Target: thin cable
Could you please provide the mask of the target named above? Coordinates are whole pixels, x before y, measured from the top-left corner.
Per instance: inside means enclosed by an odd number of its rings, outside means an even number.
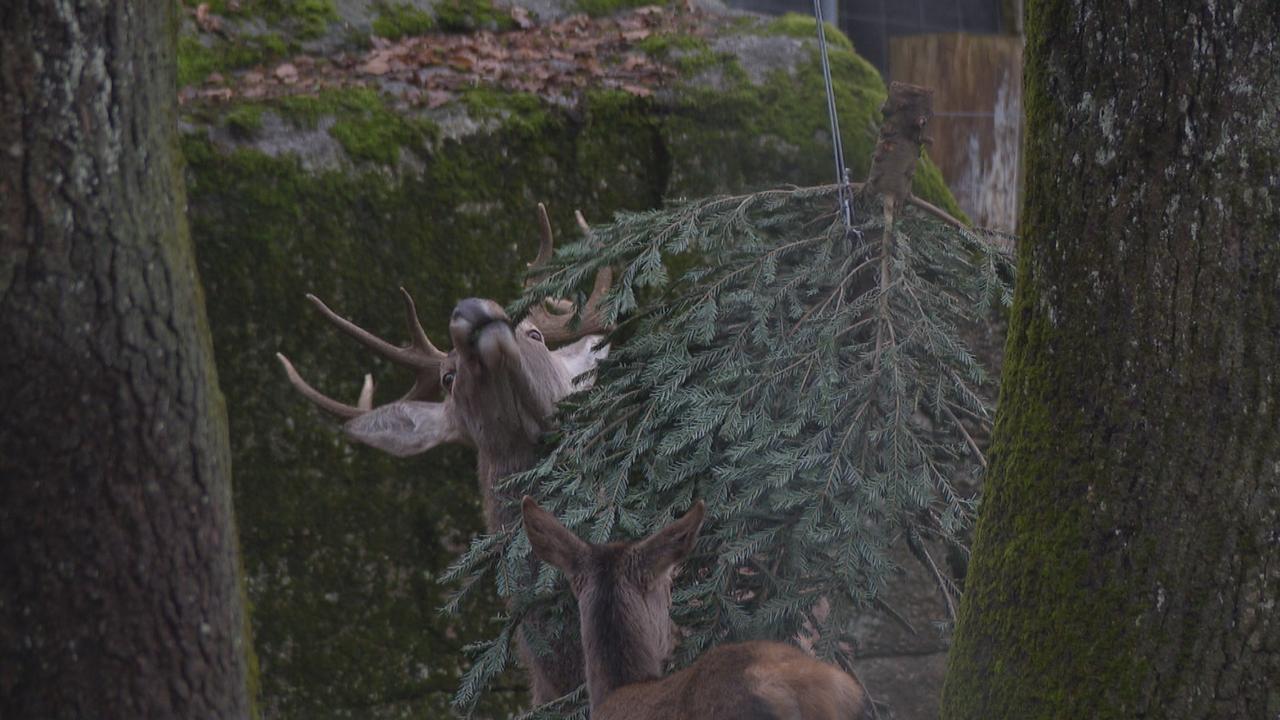
[[[828,54],[821,0],[813,0],[818,36],[821,66],[823,74],[832,140],[833,152],[836,174],[836,184],[840,186],[839,197],[846,228],[853,230],[851,193],[849,183],[849,171],[845,163],[842,139],[838,122],[838,115]]]

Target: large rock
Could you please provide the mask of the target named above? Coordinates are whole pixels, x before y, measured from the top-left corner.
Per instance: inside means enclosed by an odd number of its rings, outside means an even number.
[[[440,615],[449,591],[435,580],[481,526],[472,457],[462,449],[438,449],[413,460],[398,460],[340,439],[333,422],[305,404],[287,384],[272,355],[284,350],[317,387],[353,401],[364,372],[374,372],[382,402],[402,392],[408,380],[328,328],[303,299],[308,291],[382,336],[404,341],[398,285],[413,293],[428,333],[443,342],[449,309],[462,296],[514,299],[523,265],[534,254],[535,203],[546,201],[560,237],[572,236],[574,208],[601,222],[618,210],[657,207],[667,198],[831,182],[833,173],[826,108],[811,21],[706,15],[688,35],[653,35],[621,51],[641,54],[671,71],[655,92],[589,89],[553,99],[478,84],[429,109],[402,84],[384,78],[355,88],[338,80],[323,92],[297,92],[312,64],[298,49],[354,48],[338,29],[394,5],[369,3],[334,11],[297,38],[310,19],[226,13],[231,41],[187,34],[184,75],[198,85],[215,69],[224,79],[188,91],[183,120],[191,219],[231,424],[236,500],[260,672],[260,706],[266,717],[319,718],[444,717],[470,642],[493,634],[498,607],[487,597],[476,598],[464,615]],[[878,73],[836,35],[831,59],[849,164],[856,179],[865,176],[884,88]],[[527,702],[518,676],[481,706],[479,716],[501,717]],[[304,75],[283,99],[253,89],[258,74],[274,79],[285,60]],[[932,165],[924,163],[917,193],[959,213]],[[285,51],[250,55],[244,68],[220,55],[232,44],[275,45],[277,36]]]

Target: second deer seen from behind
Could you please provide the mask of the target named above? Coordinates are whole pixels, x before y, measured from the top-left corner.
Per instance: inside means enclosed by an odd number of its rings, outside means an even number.
[[[563,570],[577,599],[592,720],[862,720],[868,716],[869,701],[860,683],[842,670],[818,661],[793,646],[775,642],[750,642],[719,646],[703,654],[692,666],[662,678],[663,665],[673,646],[670,620],[672,568],[691,552],[704,517],[705,505],[699,500],[685,516],[640,541],[594,545],[578,538],[527,496],[522,507],[525,529],[535,556]]]

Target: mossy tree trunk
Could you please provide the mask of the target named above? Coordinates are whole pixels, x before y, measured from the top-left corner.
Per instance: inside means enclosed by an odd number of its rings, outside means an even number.
[[[1024,236],[989,478],[943,698],[943,718],[1275,718],[1280,711],[1280,383],[1280,15],[1270,0],[1209,4],[1179,0],[1136,12],[1122,0],[1044,0],[1028,6],[1028,160]]]
[[[249,716],[242,609],[237,579],[226,424],[184,211],[185,201],[176,137],[175,3],[117,2],[48,3],[32,0],[0,5],[0,443],[0,716],[8,718],[240,718]]]

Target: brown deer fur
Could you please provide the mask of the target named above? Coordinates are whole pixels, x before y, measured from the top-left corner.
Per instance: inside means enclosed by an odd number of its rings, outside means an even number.
[[[314,297],[309,298],[333,325],[387,359],[415,371],[414,387],[402,399],[374,408],[369,378],[357,406],[347,405],[323,395],[306,383],[283,355],[278,356],[294,387],[317,405],[348,420],[343,429],[349,438],[399,456],[421,453],[443,443],[461,443],[477,449],[477,472],[488,531],[497,533],[515,522],[517,514],[510,500],[499,497],[495,485],[503,476],[528,469],[537,460],[540,437],[553,426],[557,402],[590,383],[589,377],[575,384],[575,378],[594,368],[598,359],[607,355],[600,333],[608,329],[599,322],[597,308],[608,286],[609,272],[602,271],[584,310],[582,324],[570,328],[563,302],[559,316],[539,307],[519,324],[513,324],[500,306],[492,300],[472,298],[459,301],[450,317],[449,332],[454,349],[446,354],[435,347],[421,329],[411,297],[404,293],[411,345],[402,348],[389,344],[343,319]],[[577,688],[584,679],[580,644],[569,639],[547,656],[535,655],[521,636],[519,644],[523,663],[530,671],[534,703],[546,703]],[[538,265],[552,253],[550,226],[543,207],[538,206],[543,233]],[[543,621],[536,613],[525,621],[536,631]],[[577,339],[553,351],[546,344]]]
[[[691,551],[706,509],[700,500],[685,516],[641,541],[595,545],[579,539],[527,496],[522,505],[525,527],[535,556],[561,569],[568,577],[578,603],[592,720],[859,720],[867,716],[869,703],[859,682],[843,671],[813,658],[793,646],[774,642],[751,642],[721,646],[707,652],[691,666],[664,678],[661,669],[674,644],[669,619],[672,568]]]

